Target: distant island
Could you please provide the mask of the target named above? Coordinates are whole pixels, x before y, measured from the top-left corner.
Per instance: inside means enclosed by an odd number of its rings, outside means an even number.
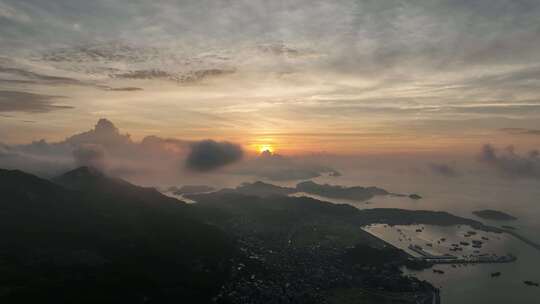
[[[408,197],[411,199],[416,200],[422,199],[422,196],[412,193],[414,194],[410,194]]]
[[[329,175],[329,176],[334,177],[339,177],[343,175],[339,172],[340,171],[334,170],[330,172]]]
[[[306,181],[298,183],[295,187],[284,187],[275,185],[268,183],[258,181],[251,183],[243,183],[239,186],[233,189],[224,189],[220,192],[232,192],[259,196],[288,195],[301,192],[328,198],[361,201],[366,201],[376,196],[384,196],[388,195],[402,197],[407,197],[414,200],[418,200],[422,198],[420,195],[414,193],[409,195],[393,193],[381,188],[373,186],[366,187],[358,186],[346,186],[326,184],[319,184],[312,181]]]
[[[370,199],[377,195],[387,195],[390,193],[383,189],[376,187],[362,187],[358,186],[348,187],[336,185],[322,184],[318,184],[314,182],[310,181],[306,181],[300,183],[296,185],[296,190],[299,192],[303,192],[322,196],[330,198],[347,199],[354,200],[358,200],[362,201]]]
[[[217,191],[220,193],[236,193],[264,197],[280,195],[288,195],[302,192],[329,198],[353,200],[362,201],[366,201],[376,196],[392,195],[403,196],[409,196],[407,195],[391,193],[384,189],[376,187],[367,187],[355,186],[349,187],[337,185],[323,184],[319,184],[312,181],[307,181],[299,183],[294,187],[284,187],[260,181],[257,181],[252,183],[243,183],[235,188],[227,188]],[[413,199],[417,199],[410,196]]]
[[[485,210],[473,211],[472,213],[478,217],[485,219],[503,221],[517,220],[517,218],[501,211],[487,209]]]

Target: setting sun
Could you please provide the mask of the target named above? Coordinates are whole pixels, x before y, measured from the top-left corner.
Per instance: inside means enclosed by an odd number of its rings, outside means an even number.
[[[259,153],[263,153],[263,152],[267,151],[271,153],[275,152],[274,151],[274,149],[271,145],[267,144],[263,144],[265,145],[259,145],[258,148],[257,147]]]

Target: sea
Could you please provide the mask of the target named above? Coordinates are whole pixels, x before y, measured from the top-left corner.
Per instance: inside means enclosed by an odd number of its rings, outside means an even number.
[[[338,177],[325,175],[312,179],[314,182],[346,186],[376,186],[394,193],[408,194],[415,193],[423,197],[419,200],[413,200],[407,197],[385,196],[377,196],[367,201],[342,200],[301,193],[295,195],[303,195],[334,203],[349,204],[359,209],[376,208],[397,208],[415,210],[447,211],[452,214],[476,220],[495,227],[509,225],[516,228],[516,232],[534,242],[540,243],[540,181],[536,180],[505,177],[493,171],[464,170],[452,176],[436,174],[425,169],[421,170],[395,166],[388,164],[381,166],[381,162],[372,161],[337,167],[342,174]],[[486,233],[478,231],[477,236],[484,236],[490,240],[485,242],[480,253],[503,255],[512,254],[518,258],[515,262],[500,264],[477,264],[464,266],[438,265],[433,268],[444,271],[444,274],[434,273],[432,269],[417,271],[404,270],[405,274],[428,281],[440,290],[442,304],[461,304],[472,303],[477,304],[540,303],[540,288],[524,285],[525,280],[540,282],[540,251],[506,233],[500,234]],[[375,225],[371,227],[361,227],[390,243],[407,251],[410,243],[419,245],[434,244],[434,253],[447,253],[442,245],[438,248],[437,239],[446,238],[449,243],[463,240],[470,241],[464,237],[471,227],[461,226],[446,227],[422,225],[422,227],[388,227]],[[261,179],[256,177],[234,176],[228,175],[205,180],[217,187],[234,187],[243,182],[251,182]],[[477,217],[471,212],[484,209],[492,209],[505,212],[518,218],[514,221],[492,221]],[[262,179],[262,181],[284,186],[295,186],[298,181],[274,181]],[[395,229],[400,229],[412,242],[400,242]],[[491,273],[501,272],[499,277],[492,277]],[[422,228],[421,234],[415,231]]]
[[[354,170],[344,170],[343,175],[339,177],[324,176],[314,179],[314,182],[345,185],[377,186],[398,193],[419,193],[423,198],[419,200],[413,200],[406,197],[378,196],[366,202],[343,200],[334,200],[320,197],[316,198],[337,203],[347,203],[360,209],[373,208],[398,208],[414,210],[423,210],[446,211],[456,215],[477,220],[491,226],[509,225],[515,227],[517,232],[532,241],[540,244],[540,180],[518,180],[493,174],[470,174],[462,176],[437,176],[430,174],[414,174],[402,171]],[[480,252],[501,255],[511,254],[517,257],[517,261],[503,264],[478,264],[456,267],[449,265],[436,265],[434,269],[443,270],[444,274],[434,273],[432,269],[420,271],[405,271],[406,274],[428,281],[441,290],[441,303],[450,304],[473,303],[477,304],[540,303],[540,288],[525,285],[523,281],[528,280],[540,283],[540,251],[508,234],[485,233],[478,231],[478,236],[484,236],[490,240],[486,242]],[[413,243],[424,246],[428,243],[434,244],[436,253],[450,253],[437,247],[437,239],[446,238],[448,243],[467,239],[463,236],[472,229],[465,226],[442,227],[422,225],[423,231],[418,233],[415,226],[401,228],[402,233],[410,237]],[[401,243],[396,235],[398,227],[380,226],[364,228],[383,239],[406,250],[408,245],[403,236]],[[505,212],[519,218],[514,221],[492,221],[476,217],[472,212],[483,209],[493,209]],[[502,273],[499,277],[491,277],[496,272]]]

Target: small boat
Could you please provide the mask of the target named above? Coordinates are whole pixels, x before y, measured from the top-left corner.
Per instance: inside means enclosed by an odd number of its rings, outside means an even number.
[[[439,274],[444,274],[444,271],[436,269],[433,269],[433,272]]]
[[[492,277],[497,277],[501,276],[501,272],[493,272],[495,273],[491,273],[491,277],[494,278]]]

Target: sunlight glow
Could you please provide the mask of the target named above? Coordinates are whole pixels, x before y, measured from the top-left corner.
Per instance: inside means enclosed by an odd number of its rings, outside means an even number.
[[[257,147],[257,149],[259,153],[263,153],[263,152],[267,151],[271,153],[274,153],[274,149],[271,145],[267,144],[262,144]]]

